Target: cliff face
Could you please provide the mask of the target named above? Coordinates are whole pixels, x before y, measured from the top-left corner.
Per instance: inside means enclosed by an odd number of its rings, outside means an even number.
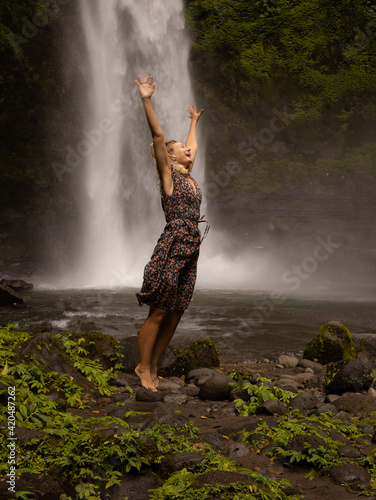
[[[356,255],[374,267],[376,234],[373,222],[376,215],[374,196],[376,184],[376,66],[376,12],[371,3],[363,0],[330,2],[322,0],[270,0],[266,2],[185,0],[187,25],[192,37],[191,72],[199,105],[206,109],[201,122],[206,142],[206,194],[211,222],[242,247],[262,246],[269,249],[294,248],[295,242],[307,238],[335,236],[350,257]],[[55,263],[60,253],[74,253],[75,236],[79,231],[77,188],[80,172],[74,172],[62,181],[53,165],[65,163],[65,145],[74,144],[80,129],[80,114],[85,98],[80,70],[84,57],[83,44],[74,52],[70,41],[81,37],[76,2],[60,0],[47,5],[41,0],[28,0],[20,5],[4,0],[0,7],[1,68],[2,94],[0,101],[0,272],[7,272],[12,264],[26,262],[25,268],[36,270]]]

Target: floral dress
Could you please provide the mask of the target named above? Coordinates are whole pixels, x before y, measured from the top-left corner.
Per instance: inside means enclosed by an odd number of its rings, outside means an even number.
[[[166,225],[162,234],[144,271],[143,283],[140,293],[135,294],[141,307],[143,304],[152,305],[171,312],[185,310],[189,305],[195,285],[197,270],[197,264],[201,239],[201,234],[198,228],[198,223],[203,221],[200,217],[200,206],[203,194],[195,180],[196,194],[189,181],[172,166],[173,193],[170,197],[165,193],[161,181],[161,191],[162,205],[166,220]]]

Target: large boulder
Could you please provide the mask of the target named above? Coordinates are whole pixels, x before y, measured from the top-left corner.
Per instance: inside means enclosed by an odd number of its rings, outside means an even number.
[[[356,348],[349,330],[343,325],[336,321],[332,321],[323,325],[313,339],[306,346],[303,354],[303,358],[314,361],[316,361],[324,365],[331,362],[342,360],[351,359],[356,357]]]
[[[22,280],[11,280],[3,279],[1,280],[0,281],[0,285],[6,286],[18,292],[21,291],[28,291],[33,289],[33,285],[32,283],[28,283]]]
[[[12,289],[11,288],[4,285],[0,285],[0,307],[6,306],[10,306],[16,304],[23,304],[24,300]]]
[[[220,364],[219,356],[214,344],[210,338],[204,335],[189,334],[175,336],[167,347],[160,361],[158,373],[160,376],[167,377],[177,376],[178,377],[185,376],[192,370],[200,368],[218,368]],[[131,335],[119,340],[120,344],[123,348],[123,370],[127,373],[133,373],[138,363],[138,335]]]
[[[324,378],[324,387],[328,393],[341,394],[345,392],[359,392],[363,389],[368,389],[372,383],[374,378],[374,372],[369,364],[357,359],[351,359],[330,363],[326,366]]]

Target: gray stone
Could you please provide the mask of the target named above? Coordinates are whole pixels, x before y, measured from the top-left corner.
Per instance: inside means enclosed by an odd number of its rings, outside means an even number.
[[[209,378],[211,378],[214,374],[213,370],[212,370],[208,368],[199,368],[201,369],[197,369],[189,371],[186,377],[186,383],[193,384],[199,387],[201,387],[205,381]]]
[[[159,481],[157,477],[152,475],[141,475],[133,476],[127,475],[127,477],[121,481],[121,483],[112,487],[107,490],[111,500],[122,500],[127,497],[130,500],[145,500],[149,498],[148,490],[157,488],[159,485]]]
[[[162,401],[162,400],[164,396],[163,392],[159,391],[155,392],[144,388],[142,387],[136,391],[136,400],[142,402],[155,402]]]
[[[285,355],[280,355],[278,359],[278,363],[282,365],[286,368],[293,368],[297,366],[299,362],[299,360],[297,357],[293,356]]]
[[[317,411],[318,414],[326,413],[328,412],[332,412],[333,414],[337,413],[337,409],[334,405],[330,403],[326,403],[318,408]]]
[[[312,369],[314,373],[319,373],[323,371],[324,370],[324,366],[321,364],[312,360],[305,359],[301,359],[298,364],[297,366],[300,367],[307,369],[305,368],[310,368]]]
[[[272,415],[276,414],[279,415],[283,415],[287,414],[288,410],[286,404],[276,399],[272,399],[262,403],[262,404],[258,406],[256,410],[256,414],[263,414]]]
[[[292,407],[297,409],[302,412],[316,408],[318,406],[319,402],[318,398],[312,392],[306,391],[308,392],[301,393],[294,397],[290,403]]]
[[[371,397],[366,395],[354,393],[346,396],[342,396],[336,400],[333,404],[339,411],[343,410],[355,416],[363,418],[369,417],[374,412],[376,412],[376,403],[375,399]]]
[[[181,389],[183,392],[189,396],[193,397],[197,397],[199,396],[200,388],[195,386],[185,385],[187,386],[182,387]]]
[[[336,482],[340,484],[362,484],[363,486],[368,485],[371,479],[371,474],[364,468],[358,465],[354,464],[342,464],[335,466],[331,469],[330,474],[331,478]]]
[[[344,411],[340,411],[333,416],[333,420],[339,420],[345,422],[351,422],[352,418],[351,417],[348,413]]]
[[[215,451],[221,451],[227,446],[228,442],[228,440],[222,436],[216,433],[206,432],[208,433],[202,433],[200,437],[200,441],[208,443]]]
[[[360,360],[352,359],[348,360],[343,360],[327,364],[325,371],[324,386],[326,391],[337,394],[341,394],[347,391],[355,392],[359,392],[363,389],[368,389],[372,382],[373,381],[374,373],[371,366]]]
[[[207,400],[220,401],[229,399],[231,394],[232,388],[229,384],[233,384],[235,380],[225,375],[215,375],[208,379],[207,379],[200,389],[199,398],[203,400]]]
[[[327,396],[326,394],[325,401],[328,403],[332,403],[337,399],[341,396],[340,395],[332,394],[328,394]]]
[[[164,457],[162,466],[163,474],[169,475],[180,470],[184,469],[189,469],[200,464],[200,463],[206,459],[205,453],[200,452],[182,452],[184,453],[169,454]]]
[[[160,379],[159,380],[158,391],[170,391],[179,390],[181,387],[181,385],[167,378],[167,379],[162,378]]]
[[[361,457],[361,455],[360,451],[356,448],[350,445],[339,445],[338,448],[339,453],[344,457],[348,458],[352,458],[356,459]]]
[[[165,403],[178,405],[187,402],[188,398],[188,395],[184,393],[180,392],[171,392],[163,397],[163,402]]]
[[[222,451],[225,456],[229,458],[236,459],[245,457],[249,455],[250,451],[248,447],[245,443],[239,442],[237,443],[228,443],[224,448]]]

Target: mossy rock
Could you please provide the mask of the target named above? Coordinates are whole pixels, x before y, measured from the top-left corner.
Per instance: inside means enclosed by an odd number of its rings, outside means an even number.
[[[213,341],[209,338],[205,338],[203,339],[199,339],[179,349],[175,349],[173,353],[173,359],[167,366],[161,367],[158,371],[159,374],[164,377],[178,376],[178,377],[187,375],[189,371],[200,368],[219,368],[220,364],[220,360],[218,352],[214,345]]]
[[[85,340],[79,345],[89,352],[88,356],[90,359],[98,361],[105,370],[116,368],[117,363],[121,363],[123,349],[116,338],[110,335],[97,333],[69,333],[70,338],[76,342],[81,338]]]
[[[303,358],[325,364],[332,362],[356,358],[357,351],[350,332],[344,325],[336,321],[325,323],[316,335],[306,346],[303,354]]]
[[[372,368],[369,364],[365,363],[360,360],[351,359],[349,360],[342,360],[328,364],[325,370],[324,381],[324,386],[327,392],[337,394],[341,394],[345,392],[359,392],[363,389],[368,389],[372,382],[375,374]]]

